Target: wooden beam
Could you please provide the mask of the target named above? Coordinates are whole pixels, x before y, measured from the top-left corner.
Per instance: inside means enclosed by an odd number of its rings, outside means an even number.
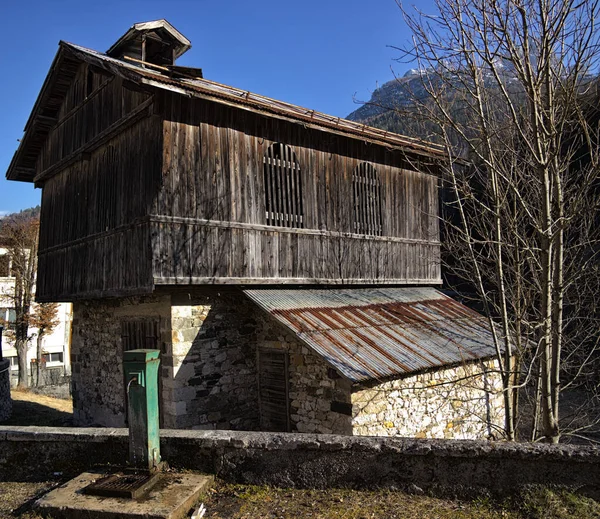
[[[32,177],[35,175],[35,168],[15,167],[13,171],[19,175],[26,175]]]
[[[154,285],[148,285],[132,288],[125,288],[96,290],[81,292],[75,294],[43,295],[37,295],[36,293],[35,301],[39,303],[52,302],[72,302],[84,300],[109,298],[116,297],[127,297],[139,295],[145,295],[153,293],[154,289]]]
[[[66,113],[57,123],[57,126],[61,125],[67,120],[80,110],[89,102],[95,97],[107,86],[114,80],[114,75],[104,81],[79,104]]]
[[[149,222],[148,216],[140,217],[128,223],[109,230],[89,235],[81,238],[43,249],[39,248],[38,255],[40,256],[82,244],[87,242],[94,241],[106,238],[115,234],[121,233],[134,227],[142,225]]]
[[[72,153],[58,162],[47,168],[36,176],[33,181],[37,185],[46,181],[67,167],[80,160],[85,153],[90,153],[97,148],[111,139],[117,134],[121,132],[141,119],[148,115],[148,110],[154,99],[150,97],[124,117],[114,123],[85,144],[77,149]]]
[[[56,123],[58,121],[57,117],[38,115],[36,118],[37,121],[52,125]]]
[[[150,215],[149,218],[152,223],[164,223],[178,225],[190,225],[204,227],[247,230],[263,232],[278,233],[301,235],[308,235],[337,238],[347,238],[368,241],[373,241],[440,246],[441,242],[438,240],[427,240],[415,238],[406,238],[391,236],[384,236],[333,231],[328,231],[315,229],[284,227],[271,225],[253,224],[242,222],[226,221],[159,215]]]
[[[187,277],[184,279],[177,277],[160,277],[154,276],[154,282],[155,286],[162,285],[177,285],[181,287],[185,285],[202,285],[206,284],[225,285],[263,284],[268,285],[299,285],[325,284],[330,285],[402,285],[442,285],[442,279],[400,279],[364,278],[360,279],[344,278],[295,278],[273,277],[256,277],[252,278],[244,277]]]

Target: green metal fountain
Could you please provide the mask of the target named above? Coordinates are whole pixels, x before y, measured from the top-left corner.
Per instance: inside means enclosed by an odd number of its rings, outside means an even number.
[[[126,387],[129,433],[129,463],[127,469],[100,479],[87,486],[84,490],[86,494],[110,497],[139,498],[148,492],[158,481],[162,464],[160,450],[159,420],[158,370],[160,362],[159,350],[151,349],[137,349],[124,352],[123,366]]]
[[[161,463],[159,429],[158,370],[160,361],[158,350],[140,349],[124,352],[124,368],[128,406],[129,436],[129,462],[132,467],[143,469],[154,470],[158,469]]]

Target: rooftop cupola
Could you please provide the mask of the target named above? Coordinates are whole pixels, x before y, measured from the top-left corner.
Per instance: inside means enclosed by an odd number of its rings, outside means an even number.
[[[134,24],[121,38],[109,48],[106,54],[114,58],[123,59],[131,58],[138,61],[165,67],[173,66],[177,58],[191,48],[191,42],[169,23],[165,19]]]

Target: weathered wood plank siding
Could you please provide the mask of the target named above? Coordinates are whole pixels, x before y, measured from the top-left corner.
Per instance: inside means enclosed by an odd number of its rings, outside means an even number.
[[[325,283],[436,283],[440,280],[437,180],[431,175],[412,170],[402,153],[342,136],[307,128],[302,125],[203,100],[190,99],[174,94],[164,94],[161,103],[164,120],[163,183],[152,216],[153,271],[155,284],[216,283]],[[281,189],[280,183],[265,187],[264,158],[268,148],[276,142],[290,146],[299,164],[303,198],[302,229],[267,225],[265,189]],[[371,162],[381,183],[382,236],[354,235],[353,172],[361,162]]]
[[[37,295],[38,301],[55,300],[67,301],[84,298],[147,292],[152,290],[150,227],[148,216],[160,184],[160,166],[162,158],[162,123],[159,117],[151,115],[150,94],[126,88],[120,79],[92,73],[83,65],[78,75],[79,81],[74,81],[61,109],[62,118],[49,136],[38,160],[37,173],[52,172],[43,180]]]

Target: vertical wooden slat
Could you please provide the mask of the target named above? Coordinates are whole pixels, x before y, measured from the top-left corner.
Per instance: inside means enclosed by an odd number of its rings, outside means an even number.
[[[285,226],[284,215],[284,174],[282,161],[283,153],[283,144],[279,143],[277,146],[278,153],[276,159],[276,167],[278,187],[278,206],[277,210],[278,218],[278,225]]]
[[[263,158],[263,185],[264,189],[265,211],[265,220],[267,224],[271,224],[271,202],[272,192],[271,183],[270,164],[268,160],[268,154],[269,152],[267,148],[267,154]]]
[[[263,160],[263,174],[265,189],[264,197],[265,202],[266,224],[287,227],[303,227],[301,175],[300,168],[294,152],[290,147],[281,143],[275,143],[267,148]]]
[[[362,162],[355,168],[352,176],[353,222],[352,230],[358,233],[382,236],[383,225],[382,218],[383,219],[381,193],[382,193],[381,184],[376,170],[371,164]]]
[[[259,392],[259,402],[261,429],[276,432],[289,432],[291,428],[289,408],[289,369],[287,352],[262,349],[258,350]]]

